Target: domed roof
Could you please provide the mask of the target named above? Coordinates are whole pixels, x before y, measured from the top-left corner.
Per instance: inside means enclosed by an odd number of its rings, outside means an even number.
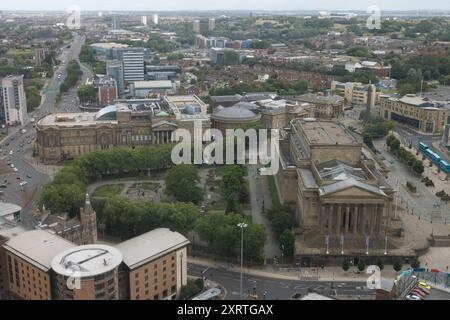
[[[221,109],[216,112],[216,113],[212,116],[216,118],[229,119],[234,119],[238,120],[240,119],[244,120],[251,119],[256,119],[257,115],[252,111],[244,107],[238,106],[237,105],[230,107]]]
[[[196,114],[195,108],[191,105],[186,105],[182,111],[183,114],[194,115]]]
[[[168,113],[164,111],[159,111],[161,112],[158,112],[155,116],[159,117],[168,116],[170,115]]]

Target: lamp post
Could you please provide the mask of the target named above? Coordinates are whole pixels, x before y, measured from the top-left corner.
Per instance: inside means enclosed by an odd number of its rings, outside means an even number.
[[[240,299],[243,300],[243,237],[244,227],[245,229],[248,225],[243,222],[237,225],[241,230],[241,259],[240,278]]]

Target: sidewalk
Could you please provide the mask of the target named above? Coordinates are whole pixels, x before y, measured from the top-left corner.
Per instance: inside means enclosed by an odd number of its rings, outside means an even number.
[[[244,274],[282,280],[312,280],[328,282],[334,281],[337,282],[365,282],[369,275],[365,273],[355,274],[356,267],[351,267],[347,272],[343,271],[341,267],[327,267],[323,269],[319,268],[301,268],[300,272],[297,268],[290,268],[280,269],[269,266],[258,268],[243,267],[243,272]],[[214,268],[222,268],[228,271],[240,273],[240,266],[218,261],[213,261],[196,257],[195,259],[191,257],[188,258],[188,262],[194,264],[203,265]],[[393,269],[392,266],[385,266],[384,270],[381,272],[383,277],[391,279],[395,278],[397,274]]]

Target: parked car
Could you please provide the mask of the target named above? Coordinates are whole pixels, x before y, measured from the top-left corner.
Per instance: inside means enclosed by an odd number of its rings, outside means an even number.
[[[429,290],[431,290],[431,286],[426,283],[427,282],[419,281],[418,284],[419,287]]]
[[[430,291],[424,288],[417,286],[414,288],[428,295],[429,293],[430,295]]]
[[[416,295],[417,295],[422,298],[426,297],[427,294],[426,294],[418,289],[414,288],[416,289],[414,289],[410,292]]]
[[[413,300],[417,301],[418,300],[422,300],[421,298],[416,295],[412,294],[410,294],[406,296],[406,299],[409,300]]]
[[[33,177],[29,174],[26,174],[26,177],[30,179]]]
[[[18,184],[22,187],[26,185],[27,185],[28,182],[27,181],[23,181]]]
[[[14,173],[15,172],[18,172],[18,169],[17,168],[13,168]]]

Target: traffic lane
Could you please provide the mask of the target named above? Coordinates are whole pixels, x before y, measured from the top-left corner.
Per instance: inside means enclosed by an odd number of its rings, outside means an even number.
[[[417,146],[419,142],[423,142],[427,144],[432,151],[436,153],[442,158],[447,161],[450,161],[450,158],[439,150],[435,149],[432,144],[433,143],[439,141],[440,141],[441,137],[436,137],[424,135],[417,134],[416,132],[412,131],[408,131],[408,129],[400,127],[397,127],[393,130],[398,133],[400,136],[401,141],[406,145],[410,143],[414,146],[412,147],[417,147]]]
[[[424,299],[427,300],[450,300],[450,293],[448,292],[447,292],[433,288],[430,292],[430,294]]]
[[[274,300],[278,299],[282,300],[286,300],[296,293],[305,294],[311,289],[322,294],[330,294],[331,290],[335,290],[338,295],[367,296],[373,295],[373,290],[362,289],[366,284],[362,282],[349,283],[339,282],[305,281],[297,280],[284,280],[248,275],[243,273],[243,294],[256,292],[260,300],[264,298]],[[240,273],[236,272],[232,272],[222,268],[209,268],[203,266],[188,264],[188,274],[200,277],[203,275],[208,279],[217,282],[226,288],[227,292],[226,299],[239,299],[240,283]]]
[[[22,219],[25,226],[32,229],[37,222],[36,222],[32,214],[36,205],[37,205],[42,187],[45,184],[50,180],[48,176],[35,170],[31,165],[24,161],[23,156],[25,152],[32,152],[34,141],[33,139],[33,143],[25,145],[22,152],[15,152],[7,157],[18,171],[11,174],[7,172],[1,175],[0,176],[0,181],[4,183],[6,180],[7,187],[3,189],[3,199],[9,202],[15,203],[23,207],[22,212]],[[35,132],[31,126],[29,133],[21,134],[20,132],[16,133],[10,145],[11,148],[17,148],[23,141],[27,137],[35,137]],[[28,182],[23,187],[19,184],[24,181]]]

